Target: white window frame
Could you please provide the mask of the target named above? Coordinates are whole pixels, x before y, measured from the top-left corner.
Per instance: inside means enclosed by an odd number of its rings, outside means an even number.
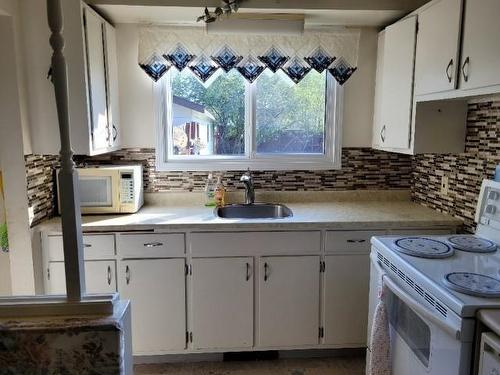
[[[332,76],[326,73],[325,132],[325,154],[264,154],[256,152],[256,141],[253,120],[255,116],[255,85],[246,82],[245,97],[245,153],[241,155],[220,155],[198,156],[188,159],[184,156],[178,157],[170,154],[167,134],[171,131],[172,123],[172,95],[170,90],[171,84],[171,75],[169,71],[163,78],[153,84],[154,105],[156,133],[156,169],[160,171],[216,171],[245,170],[249,168],[253,170],[322,170],[341,169],[341,152],[343,105],[343,87],[337,83]]]

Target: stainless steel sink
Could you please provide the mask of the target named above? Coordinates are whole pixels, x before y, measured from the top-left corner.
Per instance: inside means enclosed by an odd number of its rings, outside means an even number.
[[[254,203],[252,204],[235,204],[217,208],[214,210],[215,216],[222,218],[256,219],[261,218],[269,218],[276,219],[289,217],[293,216],[291,209],[284,205],[267,203]]]

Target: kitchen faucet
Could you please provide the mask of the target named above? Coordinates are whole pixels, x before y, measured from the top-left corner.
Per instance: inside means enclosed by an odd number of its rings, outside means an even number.
[[[245,187],[245,204],[253,204],[255,200],[255,194],[252,176],[249,168],[246,173],[245,173],[241,176],[240,181],[244,183]]]

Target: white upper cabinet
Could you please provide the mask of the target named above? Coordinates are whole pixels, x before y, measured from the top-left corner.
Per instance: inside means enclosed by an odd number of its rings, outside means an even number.
[[[417,16],[410,16],[386,28],[385,32],[383,57],[381,97],[380,127],[379,134],[382,146],[386,148],[403,149],[409,148],[413,97],[413,77],[417,20]]]
[[[383,69],[384,64],[383,63],[384,50],[385,32],[383,31],[379,33],[378,38],[377,59],[376,74],[374,111],[372,139],[372,143],[373,147],[377,148],[381,148],[382,141],[384,138],[382,132],[382,127],[383,127],[381,115],[382,113],[381,103],[382,99]]]
[[[108,104],[107,108],[108,114],[108,121],[110,132],[110,148],[116,148],[121,145],[121,141],[119,109],[119,102],[118,98],[119,94],[118,73],[117,64],[116,32],[114,27],[105,21],[104,26],[104,38],[106,57],[106,74],[108,85],[107,96]]]
[[[74,154],[95,155],[120,149],[120,135],[115,28],[82,1],[63,1],[62,6],[64,22],[63,35],[65,42],[64,54],[66,59],[68,84],[68,107],[70,120],[71,144]],[[50,64],[52,51],[48,42],[50,34],[46,19],[46,4],[42,1],[32,1],[29,6],[22,5],[23,18],[32,20],[27,27],[23,29],[23,59],[37,62],[26,71],[27,80],[28,110],[31,134],[32,152],[38,154],[58,154],[60,147],[58,122],[53,87],[47,77]]]
[[[416,51],[415,80],[415,95],[420,95],[446,91],[455,89],[457,85],[457,73],[459,69],[459,53],[462,0],[439,0],[418,14],[418,35]]]
[[[108,119],[108,109],[105,55],[104,46],[104,25],[99,16],[88,8],[84,8],[84,14],[85,20],[84,25],[86,45],[87,62],[89,94],[90,118],[90,122],[92,149],[95,152],[109,147],[111,134]]]
[[[493,86],[498,86],[495,92],[500,92],[500,43],[498,39],[500,32],[500,1],[496,0],[465,0],[465,7],[463,29],[463,41],[461,58],[460,87],[465,92],[472,89],[485,88]]]

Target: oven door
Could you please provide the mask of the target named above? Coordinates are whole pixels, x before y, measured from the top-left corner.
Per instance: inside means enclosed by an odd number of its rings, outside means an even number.
[[[102,170],[91,168],[93,169],[79,169],[79,185],[81,209],[81,213],[115,213],[120,212],[120,176],[117,170],[102,169]]]
[[[456,315],[444,317],[425,303],[416,299],[392,280],[386,273],[383,279],[384,287],[384,298],[389,320],[391,343],[392,367],[393,375],[422,375],[426,374],[437,375],[456,375],[469,374],[472,345],[468,342],[461,342],[462,319]],[[380,270],[380,264],[372,258],[372,266],[375,265]],[[449,310],[447,314],[455,314]]]

